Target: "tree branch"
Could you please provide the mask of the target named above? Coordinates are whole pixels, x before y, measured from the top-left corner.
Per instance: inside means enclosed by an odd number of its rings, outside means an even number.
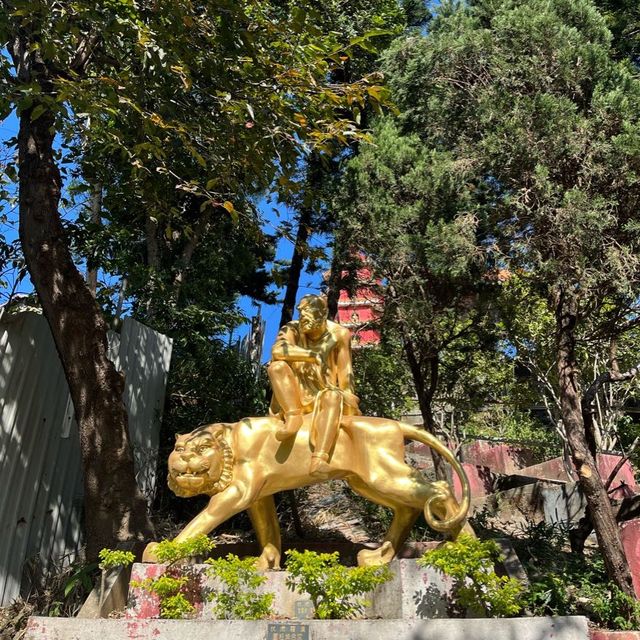
[[[80,74],[83,73],[95,49],[100,37],[96,32],[85,36],[81,39],[76,50],[74,57],[71,62],[69,67],[72,72]]]
[[[187,243],[184,247],[179,260],[179,267],[174,277],[172,296],[174,304],[177,304],[181,288],[184,284],[186,278],[186,274],[191,264],[195,250],[209,227],[210,215],[207,209],[200,219]]]
[[[640,442],[640,436],[638,436],[633,442],[625,455],[621,457],[621,458],[615,466],[609,475],[605,483],[605,489],[608,491],[615,477],[622,467],[629,459],[637,447]]]
[[[640,363],[625,372],[621,372],[614,370],[607,371],[597,376],[583,396],[583,408],[590,411],[594,399],[600,388],[606,384],[617,383],[630,380],[637,376],[640,371]]]

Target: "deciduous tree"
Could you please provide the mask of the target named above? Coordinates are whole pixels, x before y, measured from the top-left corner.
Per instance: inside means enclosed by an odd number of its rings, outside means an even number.
[[[89,558],[117,540],[149,533],[146,506],[136,488],[123,399],[123,379],[107,356],[106,323],[69,250],[69,239],[61,222],[59,204],[63,182],[59,154],[87,137],[103,157],[115,156],[129,164],[133,183],[146,197],[157,183],[149,177],[166,176],[165,186],[197,197],[199,213],[239,215],[229,194],[253,192],[268,185],[278,172],[293,172],[301,144],[320,145],[334,137],[356,135],[355,126],[338,112],[343,102],[366,93],[367,81],[334,87],[327,81],[343,50],[331,34],[324,34],[312,24],[307,6],[297,5],[289,11],[265,1],[191,3],[181,0],[158,3],[117,0],[102,3],[5,0],[0,15],[0,41],[6,45],[8,55],[0,57],[0,108],[3,118],[14,108],[20,120],[18,155],[21,243],[29,272],[53,336],[71,392],[79,428],[84,465],[86,526]],[[167,229],[167,219],[148,217],[148,223]]]

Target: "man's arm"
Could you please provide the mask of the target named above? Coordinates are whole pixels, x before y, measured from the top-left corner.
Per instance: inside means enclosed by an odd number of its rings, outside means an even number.
[[[320,363],[319,355],[315,352],[297,345],[298,335],[297,331],[289,325],[285,325],[280,331],[272,348],[271,356],[273,361],[280,361]]]
[[[341,329],[337,338],[337,364],[338,386],[343,391],[355,394],[355,388],[352,364],[351,347],[351,333],[347,330]]]

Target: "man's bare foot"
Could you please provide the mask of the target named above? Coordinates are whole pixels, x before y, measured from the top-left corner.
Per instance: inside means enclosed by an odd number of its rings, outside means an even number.
[[[303,416],[301,411],[292,411],[288,412],[285,412],[285,419],[284,426],[276,432],[275,436],[278,441],[283,441],[295,435],[303,424]]]
[[[312,457],[309,472],[313,478],[328,479],[331,469],[328,463],[328,454],[324,453],[320,453],[312,455]]]

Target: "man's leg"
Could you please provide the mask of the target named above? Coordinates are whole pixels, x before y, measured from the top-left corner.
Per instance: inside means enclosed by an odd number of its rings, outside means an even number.
[[[331,469],[328,463],[330,453],[335,443],[340,425],[343,398],[341,393],[336,390],[327,390],[320,393],[316,400],[318,404],[315,418],[316,438],[315,449],[311,459],[310,474],[315,477],[326,477]]]
[[[302,407],[298,382],[291,368],[287,362],[281,361],[273,361],[268,367],[268,373],[274,395],[278,403],[283,410],[285,415],[285,423],[283,428],[279,429],[276,433],[276,438],[281,441],[286,439],[296,434],[303,422]]]

